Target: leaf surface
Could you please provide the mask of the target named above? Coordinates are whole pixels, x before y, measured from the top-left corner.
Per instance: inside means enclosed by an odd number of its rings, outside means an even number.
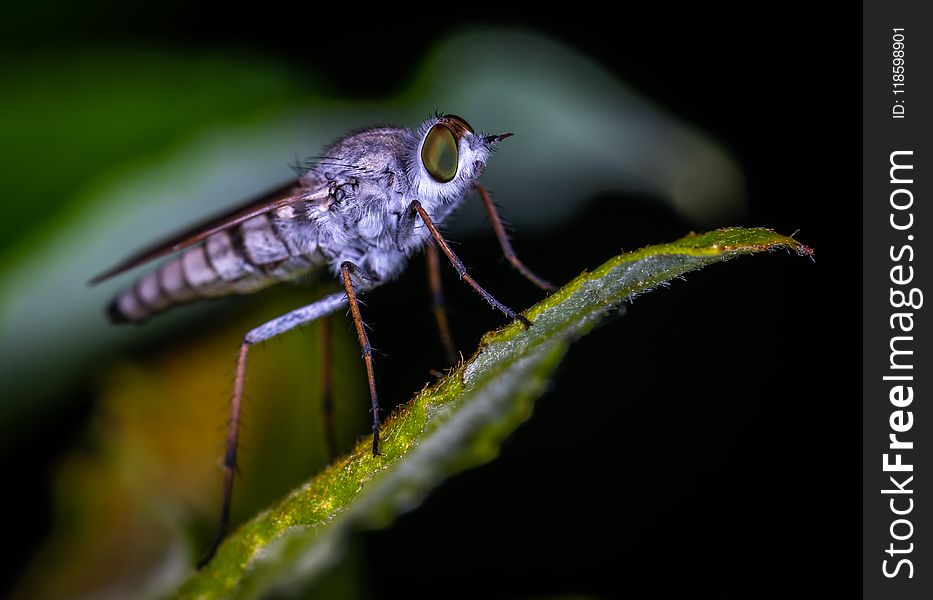
[[[524,313],[535,325],[526,331],[517,322],[486,335],[471,358],[395,412],[383,425],[382,456],[371,456],[371,440],[361,440],[353,451],[240,528],[222,545],[213,561],[201,571],[193,574],[176,593],[178,598],[264,597],[274,594],[296,594],[310,589],[318,578],[340,560],[349,534],[356,529],[387,526],[396,514],[415,508],[430,490],[455,473],[494,459],[504,438],[530,416],[534,400],[545,391],[550,376],[569,345],[630,298],[652,290],[689,271],[742,255],[782,249],[810,256],[813,251],[797,241],[765,229],[731,228],[689,235],[672,243],[652,246],[614,257],[591,272],[584,273]]]

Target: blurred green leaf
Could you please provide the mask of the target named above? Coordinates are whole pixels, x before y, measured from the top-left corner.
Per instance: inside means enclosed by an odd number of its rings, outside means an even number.
[[[686,272],[740,255],[782,249],[809,256],[813,251],[796,241],[764,229],[723,229],[617,256],[590,273],[584,273],[524,314],[535,323],[526,331],[517,322],[485,336],[478,351],[441,381],[423,391],[385,422],[381,457],[371,456],[371,441],[361,441],[352,452],[236,531],[220,548],[215,560],[183,584],[176,598],[264,597],[297,594],[308,590],[321,575],[341,559],[348,534],[357,528],[386,526],[398,512],[412,510],[433,487],[454,473],[495,458],[501,441],[530,415],[534,399],[544,391],[549,376],[562,357],[569,342],[586,333],[628,298],[651,290]]]
[[[82,207],[82,197],[77,192],[117,169],[148,162],[218,125],[243,124],[260,113],[272,112],[294,103],[296,98],[307,91],[308,85],[286,68],[259,60],[242,57],[237,61],[204,55],[186,57],[182,66],[176,57],[152,51],[126,49],[118,54],[80,54],[67,59],[39,54],[14,62],[0,63],[6,81],[16,82],[0,95],[0,138],[4,154],[4,219],[0,220],[0,240],[19,252],[3,256],[4,264],[20,259],[29,248],[20,241],[48,239],[50,224],[67,220]]]
[[[223,449],[233,362],[231,348],[237,347],[244,331],[334,288],[312,286],[279,286],[260,301],[247,299],[221,319],[202,323],[181,342],[127,355],[114,361],[88,384],[97,402],[77,445],[54,466],[52,526],[47,539],[20,577],[14,597],[33,600],[101,596],[141,599],[162,598],[186,577],[198,551],[192,546],[207,543],[214,536],[221,489],[217,466]],[[236,497],[231,518],[236,524],[247,520],[329,463],[322,432],[321,342],[317,323],[293,335],[284,336],[252,355],[246,390]],[[337,445],[341,452],[349,451],[369,422],[365,403],[353,401],[366,396],[366,378],[355,334],[347,327],[337,327],[331,333],[334,382],[333,391]]]

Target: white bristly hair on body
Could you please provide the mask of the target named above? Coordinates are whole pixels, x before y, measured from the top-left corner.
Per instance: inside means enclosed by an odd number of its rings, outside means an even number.
[[[348,134],[326,148],[323,155],[306,165],[288,203],[210,235],[203,244],[185,249],[154,272],[118,294],[110,310],[113,319],[140,322],[177,304],[231,294],[249,294],[283,281],[294,280],[309,272],[326,268],[339,278],[344,261],[357,266],[355,273],[367,289],[399,277],[411,255],[421,249],[430,237],[429,229],[412,212],[412,202],[418,201],[433,222],[440,228],[478,182],[493,146],[504,136],[477,135],[464,120],[452,115],[434,115],[415,129],[377,126]],[[437,126],[446,127],[451,135],[442,132],[438,139],[455,141],[457,164],[451,177],[433,177],[421,154],[430,132]],[[455,155],[452,146],[443,146],[445,160]]]

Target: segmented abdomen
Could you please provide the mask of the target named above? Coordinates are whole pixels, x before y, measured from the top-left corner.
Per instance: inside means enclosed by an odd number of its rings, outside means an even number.
[[[313,247],[296,248],[287,236],[283,236],[268,215],[263,214],[244,222],[238,226],[212,235],[201,244],[186,249],[115,296],[108,308],[109,317],[116,322],[141,322],[174,306],[198,300],[236,294],[249,294],[283,281],[294,279],[326,263],[323,255]]]

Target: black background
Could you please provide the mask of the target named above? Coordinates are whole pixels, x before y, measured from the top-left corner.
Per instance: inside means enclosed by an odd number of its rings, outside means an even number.
[[[767,226],[797,237],[816,249],[816,262],[783,253],[744,259],[708,269],[636,302],[627,312],[575,345],[530,421],[506,442],[499,460],[446,482],[416,511],[400,518],[389,530],[364,534],[365,572],[372,597],[391,598],[402,588],[409,597],[520,597],[580,592],[598,597],[661,596],[701,591],[727,597],[777,593],[808,597],[852,597],[859,586],[859,275],[860,15],[781,4],[756,5],[754,16],[726,8],[683,9],[622,4],[601,10],[567,7],[501,14],[501,8],[458,4],[456,16],[423,11],[417,19],[390,12],[360,23],[365,7],[343,14],[269,3],[199,9],[174,1],[128,15],[126,5],[97,2],[56,7],[54,13],[28,7],[4,26],[7,50],[67,51],[69,47],[167,43],[273,54],[323,77],[342,95],[381,96],[399,88],[437,37],[465,26],[510,25],[549,33],[594,57],[647,97],[719,140],[736,156],[748,179],[749,213],[736,225]],[[534,269],[560,282],[624,249],[677,238],[695,227],[647,198],[606,196],[561,229],[534,235],[515,232],[515,246]],[[385,354],[379,361],[381,396],[406,397],[423,383],[425,366],[438,363],[439,349],[423,302],[423,268],[411,268],[400,283],[374,292],[366,304],[374,342]],[[35,526],[49,517],[46,477],[53,459],[66,450],[89,405],[49,420],[49,424],[3,465],[18,490],[3,499],[5,549],[16,549],[2,570],[9,583],[36,546]],[[459,240],[461,257],[513,306],[527,306],[540,296],[504,266],[492,236]],[[449,276],[447,286],[459,346],[468,347],[500,320]],[[384,68],[358,69],[375,54],[392,61]],[[428,342],[406,346],[412,322]],[[319,35],[329,40],[326,56],[314,41]],[[420,578],[412,593],[412,567]],[[396,317],[416,310],[408,322]]]

